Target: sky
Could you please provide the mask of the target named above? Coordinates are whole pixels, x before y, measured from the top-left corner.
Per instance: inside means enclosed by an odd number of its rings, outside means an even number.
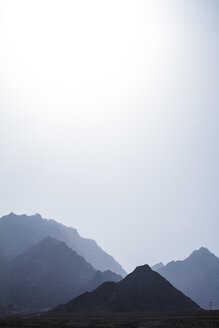
[[[219,68],[219,0],[8,0],[0,0],[0,217],[11,212],[31,214],[39,213],[46,218],[50,218],[77,229],[82,236],[95,239],[102,248],[117,259],[128,272],[142,264],[153,264],[187,257],[193,250],[205,245],[219,257],[218,233],[219,229]]]

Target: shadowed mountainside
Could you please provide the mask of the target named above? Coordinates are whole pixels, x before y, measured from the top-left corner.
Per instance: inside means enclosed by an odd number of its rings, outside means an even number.
[[[0,219],[0,261],[2,262],[7,261],[22,253],[29,248],[49,236],[66,243],[66,245],[75,251],[80,255],[84,257],[86,261],[92,265],[96,269],[102,271],[109,270],[118,274],[124,277],[126,273],[121,266],[113,257],[109,255],[100,248],[94,240],[83,238],[79,235],[76,229],[65,226],[53,220],[48,220],[44,219],[38,214],[32,216],[22,215],[16,215],[13,213],[5,216]]]
[[[202,247],[198,250],[194,251],[189,257],[182,261],[173,261],[164,266],[157,269],[156,271],[166,278],[170,283],[192,299],[202,307],[202,308],[209,309],[210,305],[210,302],[212,302],[212,308],[219,309],[219,258],[217,257],[207,249]]]
[[[106,282],[92,292],[87,292],[77,297],[68,303],[60,306],[52,310],[52,312],[61,313],[83,313],[118,312],[168,311],[189,310],[199,310],[200,308],[197,304],[176,289],[165,279],[157,273],[152,270],[147,264],[136,268],[135,270],[121,281],[117,283],[113,282]]]
[[[103,272],[96,271],[91,264],[87,263],[83,257],[79,256],[76,252],[71,249],[64,243],[50,237],[47,238],[15,258],[5,267],[0,284],[0,292],[7,301],[15,303],[25,309],[32,308],[50,308],[62,303],[66,302],[85,291],[94,289],[103,282],[109,280],[114,281],[118,281],[123,278],[109,271]]]

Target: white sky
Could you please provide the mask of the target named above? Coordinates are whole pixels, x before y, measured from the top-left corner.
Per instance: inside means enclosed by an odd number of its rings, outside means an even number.
[[[161,259],[165,262],[187,256],[193,249],[206,246],[218,255],[219,206],[218,202],[219,182],[218,129],[219,117],[218,108],[219,74],[218,69],[219,47],[218,32],[219,0],[62,0],[0,0],[0,201],[0,216],[11,212],[33,214],[37,212],[48,218],[52,218],[78,229],[81,235],[95,239],[101,247],[111,254],[129,271],[137,265],[145,263],[153,264]]]

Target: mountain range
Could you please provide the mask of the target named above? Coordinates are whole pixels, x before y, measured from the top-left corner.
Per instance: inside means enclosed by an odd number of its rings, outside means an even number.
[[[99,263],[99,267],[106,268],[112,267],[125,274],[125,272],[119,264],[110,256],[106,253],[93,241],[80,237],[75,229],[66,227],[52,220],[48,220],[42,219],[40,215],[30,216],[23,215],[19,216],[11,214],[0,219],[0,304],[14,304],[22,309],[44,309],[53,307],[68,301],[83,292],[92,290],[106,281],[118,281],[122,279],[122,276],[107,269],[102,271],[98,270],[90,263],[85,259],[87,258],[92,259],[95,264]],[[78,250],[81,246],[80,253],[87,253],[86,258],[77,253],[73,248]]]
[[[100,248],[94,240],[83,238],[79,235],[76,229],[65,226],[53,220],[44,219],[38,214],[30,216],[24,215],[17,215],[11,212],[9,215],[3,216],[0,220],[0,260],[2,263],[12,259],[29,248],[35,245],[44,239],[49,236],[61,241],[65,242],[66,245],[80,255],[97,270],[104,271],[109,270],[118,274],[124,277],[126,273],[122,267],[115,259]]]
[[[203,308],[206,309],[212,308],[219,309],[219,258],[217,257],[206,248],[203,247],[198,250],[194,251],[189,257],[184,260],[180,261],[172,261],[165,265],[160,264],[153,267],[151,267],[164,277],[174,286],[192,299],[197,303]]]
[[[0,218],[0,312],[4,312],[9,308],[25,310],[32,310],[47,309],[55,307],[57,311],[83,312],[140,311],[163,311],[187,309],[198,309],[197,303],[202,308],[219,308],[219,259],[206,248],[202,248],[192,253],[189,257],[182,261],[173,261],[165,265],[161,262],[151,268],[146,265],[138,267],[130,274],[124,278],[126,274],[122,267],[116,260],[101,249],[93,240],[82,238],[74,228],[67,227],[53,220],[45,220],[38,214],[31,216],[10,214]],[[61,303],[66,305],[58,307]]]
[[[52,312],[63,313],[90,313],[113,312],[138,312],[161,311],[201,310],[199,306],[189,298],[175,288],[164,278],[153,270],[148,265],[144,265],[136,268],[131,274],[127,275],[124,279],[119,282],[106,282],[92,292],[87,292],[75,298],[71,301],[52,310]]]
[[[39,243],[16,257],[7,264],[4,269],[1,276],[0,289],[1,294],[8,302],[12,302],[25,309],[39,309],[50,308],[69,300],[85,291],[94,289],[105,281],[120,281],[122,277],[109,271],[101,272],[94,269],[91,264],[87,263],[83,257],[79,256],[76,252],[71,249],[64,243],[50,237],[48,237]]]

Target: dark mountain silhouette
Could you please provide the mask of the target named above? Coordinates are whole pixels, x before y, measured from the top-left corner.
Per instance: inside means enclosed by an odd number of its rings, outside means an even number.
[[[191,298],[203,308],[208,309],[212,301],[212,307],[219,310],[219,259],[206,248],[201,248],[193,252],[189,257],[182,261],[173,261],[169,263],[163,267],[157,269],[158,274],[159,273],[169,281],[177,288],[183,292],[183,293]]]
[[[165,279],[157,273],[152,270],[147,264],[136,268],[134,271],[121,281],[117,283],[113,282],[106,282],[92,292],[87,292],[77,297],[68,303],[60,306],[51,311],[55,312],[87,313],[92,312],[127,312],[150,311],[168,311],[191,310],[199,310],[200,308],[197,304],[176,289]]]
[[[66,243],[66,245],[75,251],[80,255],[84,257],[86,261],[92,265],[96,269],[102,271],[109,270],[125,277],[126,273],[118,262],[115,261],[113,257],[109,255],[98,246],[94,240],[83,238],[79,235],[76,229],[65,226],[53,220],[48,220],[44,219],[38,214],[32,216],[22,215],[16,215],[12,213],[6,216],[5,216],[0,219],[0,262],[7,261],[22,253],[29,248],[49,236]]]
[[[48,237],[39,243],[15,258],[7,264],[0,283],[1,288],[0,293],[4,296],[7,301],[16,303],[23,308],[36,308],[40,309],[52,307],[67,301],[85,291],[94,289],[104,281],[108,280],[117,281],[123,278],[109,271],[105,272],[98,272],[80,256],[63,242],[50,237]]]

